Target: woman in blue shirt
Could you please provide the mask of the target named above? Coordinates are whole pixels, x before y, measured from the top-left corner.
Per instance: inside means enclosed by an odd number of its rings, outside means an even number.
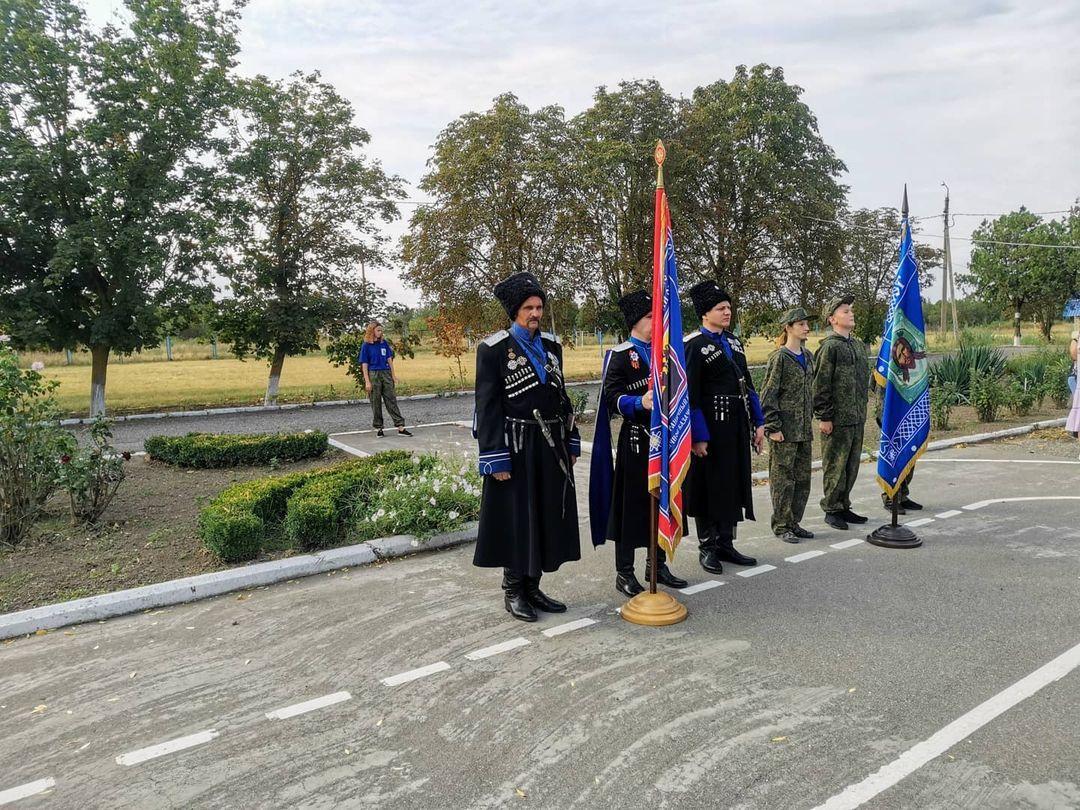
[[[361,366],[366,390],[369,396],[373,412],[373,425],[379,437],[384,436],[382,407],[384,402],[400,435],[407,436],[413,435],[405,428],[405,421],[397,405],[395,387],[397,380],[393,364],[394,351],[387,341],[383,340],[383,327],[378,321],[372,321],[367,326],[358,360]]]

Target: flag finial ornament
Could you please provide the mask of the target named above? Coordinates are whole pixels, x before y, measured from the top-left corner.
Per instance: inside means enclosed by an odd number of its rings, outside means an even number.
[[[904,187],[902,206],[902,215],[904,219],[908,218],[909,212],[907,189],[906,183],[905,182]]]
[[[654,152],[654,160],[658,166],[662,166],[666,157],[666,150],[662,140],[658,139]]]

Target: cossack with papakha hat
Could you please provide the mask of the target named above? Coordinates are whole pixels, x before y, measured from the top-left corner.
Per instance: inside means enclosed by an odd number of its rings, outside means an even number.
[[[637,322],[651,313],[653,304],[651,295],[643,289],[639,289],[626,294],[619,299],[617,303],[622,312],[627,329],[632,329]]]
[[[702,317],[720,303],[732,301],[731,296],[714,281],[709,280],[698,283],[689,289],[690,296],[698,316]]]
[[[530,297],[537,296],[546,304],[547,295],[534,275],[528,272],[520,272],[510,276],[496,284],[493,289],[493,293],[503,306],[512,321],[516,319],[518,311],[523,303]]]

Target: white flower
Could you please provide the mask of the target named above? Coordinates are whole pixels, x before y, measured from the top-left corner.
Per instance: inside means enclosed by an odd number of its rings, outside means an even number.
[[[450,520],[454,520],[459,519],[460,515],[457,511],[451,510],[447,515]]]
[[[31,368],[34,371],[43,371],[45,368],[45,364],[41,361],[36,361],[32,363]]]
[[[0,343],[6,343],[10,342],[11,338],[10,336],[5,334],[6,335],[0,335]]]
[[[428,504],[429,503],[433,506],[435,506],[437,502],[435,498],[431,496],[428,500]]]

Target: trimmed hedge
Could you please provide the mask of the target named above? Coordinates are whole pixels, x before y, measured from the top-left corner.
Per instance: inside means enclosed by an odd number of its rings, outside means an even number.
[[[181,467],[212,468],[265,465],[276,459],[281,462],[301,460],[321,456],[328,448],[328,438],[326,432],[314,431],[309,433],[245,434],[224,434],[190,433],[183,436],[152,436],[145,441],[144,448],[151,458]]]
[[[371,457],[350,461],[324,469],[244,482],[226,488],[200,512],[199,531],[203,544],[223,561],[236,562],[253,559],[260,553],[268,529],[280,523],[293,545],[309,549],[332,545],[341,536],[349,511],[348,507],[358,494],[370,494],[384,481],[404,470],[418,468],[406,451],[385,451]]]

